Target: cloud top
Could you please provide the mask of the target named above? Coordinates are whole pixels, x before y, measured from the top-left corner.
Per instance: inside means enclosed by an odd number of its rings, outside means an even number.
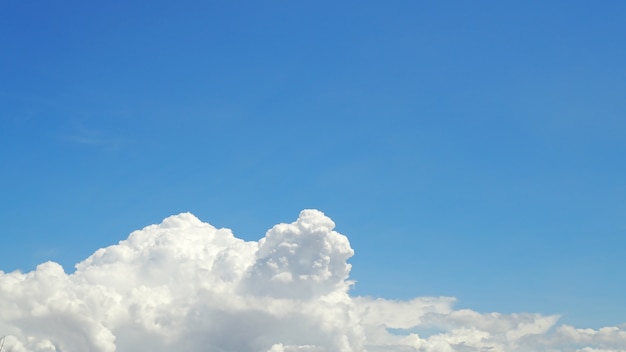
[[[350,264],[346,262],[354,253],[347,238],[334,230],[335,223],[319,210],[303,210],[295,222],[275,225],[259,242],[238,240],[229,229],[218,229],[188,213],[168,217],[161,224],[148,226],[115,245],[100,249],[78,264],[74,273],[67,275],[58,263],[45,262],[29,273],[0,273],[0,336],[4,336],[4,351],[21,352],[103,352],[149,350],[158,352],[175,350],[188,351],[290,352],[321,351],[332,352],[373,351],[626,351],[626,330],[624,326],[596,330],[557,325],[558,317],[524,313],[506,315],[453,309],[454,297],[420,297],[407,301],[350,296]]]

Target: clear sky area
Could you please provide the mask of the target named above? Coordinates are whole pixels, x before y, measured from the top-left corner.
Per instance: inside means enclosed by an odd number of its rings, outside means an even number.
[[[349,260],[350,297],[404,301],[419,297],[455,297],[454,309],[491,313],[560,316],[558,323],[579,328],[619,327],[626,336],[626,2],[620,1],[150,1],[78,1],[0,0],[0,207],[1,271],[27,273],[49,260],[60,264],[68,276],[95,251],[126,239],[130,233],[184,211],[194,214],[180,223],[206,222],[218,228],[230,228],[236,238],[258,242],[276,223],[294,223],[303,209],[318,209],[311,226],[326,229],[330,217],[355,253]],[[272,352],[294,349],[285,342],[268,342]],[[593,345],[593,351],[626,349],[626,338],[620,346]],[[325,349],[343,352],[329,341]],[[11,324],[0,316],[0,328]]]

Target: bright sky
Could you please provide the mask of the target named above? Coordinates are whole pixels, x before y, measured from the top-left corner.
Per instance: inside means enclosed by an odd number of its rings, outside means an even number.
[[[275,224],[295,221],[302,209],[320,209],[336,223],[336,230],[347,236],[354,251],[350,278],[357,282],[350,295],[406,299],[425,296],[456,296],[456,307],[486,312],[560,314],[560,322],[585,329],[626,324],[626,17],[625,1],[482,1],[402,1],[387,3],[368,1],[268,1],[220,2],[198,1],[107,1],[1,1],[0,7],[0,235],[4,244],[0,262],[3,272],[34,270],[38,264],[50,260],[60,263],[67,273],[96,250],[117,243],[133,231],[186,211],[215,226],[231,228],[237,237],[257,241]]]

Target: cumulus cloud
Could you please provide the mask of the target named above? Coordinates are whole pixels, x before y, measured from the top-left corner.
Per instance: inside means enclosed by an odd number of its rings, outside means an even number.
[[[51,262],[41,264],[32,272],[0,273],[0,336],[4,336],[4,351],[21,352],[101,352],[149,350],[154,351],[321,352],[384,351],[389,352],[412,351],[570,351],[575,352],[626,351],[626,326],[608,327],[597,330],[558,325],[558,317],[524,313],[515,314],[481,313],[467,309],[457,310],[452,297],[420,297],[406,301],[350,296],[350,264],[346,262],[354,253],[347,238],[334,230],[334,222],[318,210],[303,210],[295,223],[275,225],[259,242],[238,240],[229,229],[218,229],[186,213],[167,218],[161,223],[136,231],[116,245],[100,249],[78,264],[74,273],[68,275],[59,264]]]

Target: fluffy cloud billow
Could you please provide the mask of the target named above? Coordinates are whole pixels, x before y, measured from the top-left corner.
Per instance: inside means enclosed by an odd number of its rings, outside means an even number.
[[[100,249],[77,265],[74,273],[68,274],[55,262],[43,263],[30,273],[0,272],[0,336],[4,336],[3,352],[32,352],[195,351],[209,352],[230,351],[244,352],[455,351],[577,351],[581,352],[626,351],[626,326],[608,327],[597,330],[558,325],[558,317],[526,313],[512,314],[484,313],[454,309],[454,299],[449,297],[420,297],[406,301],[350,296],[349,265],[346,261],[354,254],[347,237],[334,231],[334,222],[318,210],[303,210],[295,223],[275,225],[259,242],[238,240],[229,229],[218,229],[188,213],[171,216],[160,223],[134,232],[119,244]]]

